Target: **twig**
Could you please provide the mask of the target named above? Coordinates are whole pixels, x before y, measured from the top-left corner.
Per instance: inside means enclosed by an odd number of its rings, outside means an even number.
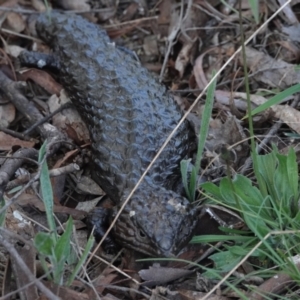
[[[30,280],[33,283],[38,287],[40,291],[44,293],[44,295],[50,299],[55,300],[59,300],[59,297],[58,297],[51,291],[42,284],[39,279],[36,279],[36,278],[32,273],[21,257],[19,255],[15,248],[11,243],[7,241],[6,237],[2,234],[0,234],[1,238],[0,239],[0,244],[2,244],[6,249],[9,253],[12,258],[17,262],[19,266]]]
[[[17,169],[24,163],[24,157],[33,159],[37,160],[38,154],[37,150],[32,148],[33,149],[21,149],[14,153],[13,156],[8,159],[7,160],[1,167],[0,172],[0,199],[2,199],[6,186],[10,179],[14,174]]]
[[[79,165],[75,164],[76,163],[72,163],[68,165],[60,168],[49,170],[49,176],[51,177],[55,177],[59,176],[63,174],[67,174],[72,173],[76,171],[79,171],[80,169]],[[12,181],[8,182],[8,183],[5,190],[9,190],[20,185],[25,183],[32,179],[32,178],[36,176],[36,173],[33,174],[23,175]]]

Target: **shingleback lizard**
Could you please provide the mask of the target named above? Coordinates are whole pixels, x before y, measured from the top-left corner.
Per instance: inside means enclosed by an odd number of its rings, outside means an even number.
[[[94,168],[94,178],[101,187],[116,204],[111,217],[115,215],[118,208],[132,189],[167,137],[182,117],[182,112],[164,86],[129,53],[119,48],[111,41],[103,29],[79,16],[64,15],[59,13],[51,13],[50,17],[46,14],[40,15],[36,24],[38,35],[51,46],[60,63],[60,79],[69,96],[88,126],[91,137]],[[177,254],[191,239],[196,225],[197,211],[186,199],[171,189],[181,178],[179,166],[181,160],[187,157],[195,141],[189,124],[186,120],[173,137],[130,200],[115,225],[112,233],[117,242],[124,246],[152,256],[171,256]]]

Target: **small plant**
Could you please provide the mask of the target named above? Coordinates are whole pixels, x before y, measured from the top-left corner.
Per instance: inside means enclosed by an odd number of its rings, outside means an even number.
[[[205,147],[205,144],[209,129],[210,120],[214,101],[214,95],[216,87],[216,80],[213,80],[209,86],[207,92],[207,98],[206,100],[200,127],[198,139],[198,143],[196,161],[194,166],[189,162],[192,160],[182,160],[180,165],[181,169],[182,179],[186,194],[189,200],[192,202],[195,200],[196,191],[197,187],[197,177],[200,170],[201,160],[203,151]],[[216,73],[214,70],[212,73],[212,77],[214,77]],[[190,177],[188,176],[190,172]]]
[[[257,155],[261,184],[265,186],[263,190],[258,189],[252,181],[246,177],[241,175],[236,175],[233,179],[229,178],[223,178],[218,186],[209,182],[202,184],[203,194],[211,201],[225,206],[237,211],[242,217],[248,229],[242,230],[235,230],[227,228],[220,228],[227,236],[194,237],[193,242],[207,242],[206,239],[209,238],[209,242],[224,240],[232,241],[235,245],[225,246],[226,250],[212,255],[210,258],[215,262],[215,270],[222,272],[227,272],[232,269],[235,265],[261,241],[263,241],[262,245],[258,249],[252,253],[252,257],[255,257],[257,263],[255,267],[280,266],[283,270],[292,267],[290,263],[290,258],[294,255],[298,254],[300,250],[300,234],[281,234],[271,235],[268,239],[264,240],[264,237],[271,232],[299,230],[300,226],[299,195],[300,195],[299,182],[298,167],[294,150],[290,149],[288,155],[281,155],[275,147],[271,153],[264,155]],[[300,274],[297,274],[299,281],[300,279]]]
[[[42,167],[40,181],[42,197],[45,206],[48,224],[50,232],[40,232],[35,236],[34,243],[39,255],[40,261],[47,275],[49,274],[48,278],[53,280],[57,284],[63,284],[63,278],[66,270],[66,266],[75,263],[74,254],[71,247],[71,241],[73,222],[71,216],[67,222],[65,231],[60,237],[56,232],[56,228],[53,213],[53,194],[47,164],[43,159],[46,153],[46,143],[44,143],[39,153],[39,162],[42,163]],[[71,284],[85,261],[92,246],[94,241],[93,235],[91,236],[88,241],[85,249],[80,259],[67,281],[67,285]],[[49,267],[48,261],[50,265]]]

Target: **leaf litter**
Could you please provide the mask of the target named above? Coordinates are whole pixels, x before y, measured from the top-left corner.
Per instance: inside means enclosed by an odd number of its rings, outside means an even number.
[[[237,1],[228,2],[232,9],[218,1],[176,1],[172,0],[154,1],[79,1],[61,1],[60,6],[65,10],[81,11],[90,21],[101,23],[116,43],[136,53],[143,65],[157,74],[170,89],[183,109],[187,110],[211,78],[213,70],[218,70],[234,52],[241,42]],[[232,157],[230,168],[233,174],[238,173],[250,156],[247,119],[243,119],[247,112],[244,82],[243,59],[239,55],[229,64],[218,78],[214,109],[210,121],[210,128],[201,165],[207,179],[216,182],[226,175],[228,161],[221,156],[224,149],[229,149]],[[298,62],[299,58],[299,46],[298,21],[296,16],[297,6],[289,4],[262,29],[246,49],[246,61],[249,72],[250,88],[250,98],[253,108],[263,104],[273,95],[299,82]],[[17,80],[28,82],[23,94],[32,99],[44,116],[56,110],[57,104],[65,102],[56,74],[34,68],[29,70],[20,68],[16,56],[24,49],[35,49],[41,47],[40,43],[32,43],[30,38],[34,37],[32,14],[46,9],[42,1],[33,1],[25,7],[22,1],[11,0],[0,4],[3,46],[1,52],[0,71],[13,80],[17,74]],[[75,113],[65,110],[59,115],[55,115],[52,120],[53,125],[68,136],[69,141],[75,142],[80,147],[76,151],[66,148],[49,159],[49,168],[54,170],[65,165],[75,162],[84,167],[84,173],[75,175],[83,179],[82,183],[72,184],[71,175],[64,176],[65,180],[52,181],[53,189],[58,191],[55,208],[56,213],[67,214],[82,220],[86,213],[81,215],[78,204],[91,202],[94,208],[94,195],[102,195],[101,190],[91,188],[89,169],[86,165],[89,139],[86,129]],[[151,279],[158,287],[172,281],[167,290],[156,288],[151,298],[174,295],[179,299],[196,299],[205,296],[207,291],[195,291],[200,287],[187,264],[164,263],[161,267],[147,269],[151,263],[129,263],[136,258],[136,253],[129,253],[129,258],[123,256],[115,262],[120,271],[127,272],[133,278]],[[297,139],[287,138],[285,133],[300,134],[298,104],[291,107],[292,95],[254,117],[255,133],[262,138],[274,123],[281,122],[283,129],[275,131],[277,147],[283,150],[297,145]],[[16,113],[13,104],[0,105],[1,120],[0,141],[2,156],[8,156],[19,147],[36,147],[38,143],[22,140],[18,134],[25,131],[28,126],[21,110]],[[116,271],[114,267],[104,276],[107,265],[99,261],[86,269],[97,283],[97,291],[107,298],[140,297],[135,283]],[[33,207],[46,226],[44,211],[38,201],[36,185],[21,194],[20,199],[24,215],[33,215]],[[181,255],[186,260],[195,261],[204,254],[203,267],[211,264],[205,253],[213,248],[207,245],[200,246],[193,244]],[[243,26],[246,36],[250,36],[256,28],[248,1],[242,1]],[[64,299],[71,296],[75,299],[89,298],[95,292],[76,281],[77,287],[83,289],[80,293],[66,287],[60,296]],[[229,224],[233,216],[227,211],[214,218],[208,216],[205,227],[215,228],[208,234],[220,234],[217,219],[225,220],[222,224]],[[197,133],[205,101],[205,96],[188,117]],[[276,1],[259,2],[259,12],[269,17],[281,7]],[[15,223],[7,216],[6,223],[10,233],[23,236],[28,231],[19,226],[9,226]],[[214,297],[218,299],[229,299],[234,295],[222,287]],[[17,250],[21,258],[28,261],[34,259],[34,252],[26,253],[21,245]],[[24,288],[25,296],[30,299],[37,291]],[[181,278],[186,271],[186,280],[175,281],[173,276],[178,273]],[[27,163],[26,167],[31,174],[36,171],[35,167]],[[32,227],[26,241],[30,241],[36,229]],[[36,274],[34,263],[28,263],[32,274]],[[241,286],[236,286],[244,296],[248,292]],[[16,281],[17,288],[21,288],[26,282]],[[48,290],[55,291],[56,287],[47,283]],[[25,272],[12,267],[14,274]],[[6,191],[6,198],[17,191]],[[13,292],[13,288],[9,287],[3,293]],[[139,289],[144,292],[150,297],[150,290]],[[39,136],[34,132],[30,135],[38,140]],[[214,284],[214,280],[208,279],[209,285]],[[259,299],[251,293],[251,299]],[[5,277],[6,284],[11,278]],[[5,128],[13,131],[5,133]],[[44,99],[49,99],[45,106]],[[16,175],[9,180],[17,179]],[[285,291],[279,291],[283,296]],[[7,110],[6,105],[12,107]],[[201,227],[197,233],[201,234]],[[246,276],[248,271],[243,271]]]

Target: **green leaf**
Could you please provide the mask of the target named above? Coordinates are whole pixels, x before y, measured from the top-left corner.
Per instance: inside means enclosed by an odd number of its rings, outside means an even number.
[[[214,97],[216,86],[216,80],[212,81],[207,90],[207,96],[205,104],[200,127],[199,138],[195,167],[196,169],[196,174],[198,174],[200,169],[200,165],[203,151],[204,150],[207,137],[209,128],[213,105],[214,101]],[[216,73],[214,70],[212,73],[212,78]]]
[[[264,103],[251,111],[251,115],[252,117],[257,114],[269,108],[273,105],[279,104],[283,101],[288,97],[300,91],[300,84],[296,84],[296,85],[290,87],[274,96]],[[250,117],[248,116],[250,115],[246,115],[243,119]]]
[[[245,256],[253,249],[253,245],[250,246],[250,244],[248,247],[244,245],[243,246],[239,246],[235,245],[236,246],[227,246],[226,249],[227,247],[229,252],[230,251],[234,256],[241,257],[241,258]],[[251,257],[255,256],[259,256],[259,252],[258,251],[254,251],[251,255]],[[257,242],[257,239],[256,240]]]
[[[271,153],[264,155],[258,155],[257,158],[258,163],[259,167],[259,172],[267,187],[267,189],[273,200],[274,199],[278,199],[278,192],[275,186],[274,185],[274,176],[278,161],[274,152],[273,150]]]
[[[293,147],[290,147],[289,152],[287,158],[287,167],[286,165],[288,172],[287,171],[288,181],[291,187],[292,192],[296,200],[297,199],[299,198],[299,178],[298,171],[297,158]]]
[[[47,256],[51,256],[53,255],[54,243],[53,235],[48,233],[40,232],[38,233],[37,233],[34,239],[34,244],[38,252],[43,255]]]
[[[191,201],[194,201],[195,199],[195,194],[197,186],[196,187],[197,183],[197,176],[196,169],[193,165],[191,172],[191,175],[189,189],[190,193]]]
[[[192,199],[189,188],[188,183],[188,168],[191,161],[191,159],[187,159],[189,160],[182,160],[180,163],[180,167],[182,179],[183,185],[187,196],[190,201],[192,201]]]
[[[0,226],[3,227],[5,222],[6,214],[6,210],[1,214],[0,215]],[[3,199],[1,196],[0,201],[0,209],[4,207],[5,203],[4,197]]]
[[[212,261],[213,260],[215,267],[215,269],[219,270],[222,272],[228,272],[235,268],[238,263],[240,262],[241,258],[241,256],[236,255],[232,253],[229,251],[223,251],[214,254],[209,257]]]
[[[71,240],[72,230],[73,226],[73,222],[72,217],[69,217],[69,218],[66,224],[66,228],[65,231],[58,240],[55,246],[55,250],[54,252],[58,262],[61,263],[65,263],[67,259],[70,254],[70,250],[71,244],[70,246]]]
[[[222,241],[230,241],[245,242],[249,240],[251,238],[252,240],[252,237],[244,236],[225,235],[224,235],[203,235],[199,236],[194,236],[190,242],[191,243],[210,243]]]
[[[256,24],[259,24],[259,1],[257,0],[248,0],[249,4],[251,8],[252,13],[254,17]]]
[[[86,260],[92,247],[94,243],[94,238],[91,234],[89,238],[83,254],[82,255],[79,261],[76,266],[69,279],[68,278],[67,286],[70,286],[75,278],[75,277],[78,273],[81,267],[82,267]]]
[[[210,182],[206,182],[202,184],[201,185],[200,187],[206,192],[204,193],[211,194],[215,199],[222,200],[223,200],[223,198],[221,194],[220,190],[218,186]]]
[[[55,222],[53,216],[53,192],[49,174],[48,165],[47,167],[46,159],[42,165],[40,180],[42,199],[45,205],[45,207],[47,218],[48,225],[50,229],[54,234],[55,238],[57,238]],[[47,143],[45,141],[39,152],[39,162],[40,164],[43,160],[43,159],[46,154],[46,147]]]

